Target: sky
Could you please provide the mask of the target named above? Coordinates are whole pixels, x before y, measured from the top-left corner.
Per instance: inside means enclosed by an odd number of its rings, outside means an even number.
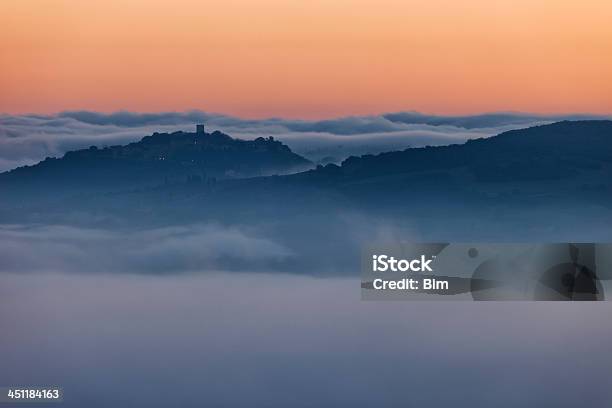
[[[248,118],[278,117],[312,119],[412,110],[436,114],[467,114],[496,111],[517,111],[549,114],[575,112],[612,114],[612,2],[605,0],[468,0],[459,2],[454,0],[291,0],[173,0],[114,0],[96,1],[64,0],[2,0],[0,10],[0,113],[53,113],[66,110],[118,111],[180,111],[196,109]]]

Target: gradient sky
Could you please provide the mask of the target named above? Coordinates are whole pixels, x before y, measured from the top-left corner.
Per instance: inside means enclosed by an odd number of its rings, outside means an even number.
[[[163,1],[149,0],[1,0],[0,5],[0,113],[50,113],[68,109],[160,111],[198,109],[247,117],[267,117],[271,116],[315,118],[405,110],[452,114],[507,110],[546,113],[577,112],[612,113],[612,3],[608,0],[397,0],[257,0]]]

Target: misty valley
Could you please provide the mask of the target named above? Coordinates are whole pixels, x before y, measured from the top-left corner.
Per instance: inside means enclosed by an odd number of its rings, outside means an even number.
[[[472,385],[495,378],[502,364],[523,390],[533,386],[529,374],[543,378],[550,369],[560,373],[567,368],[567,347],[555,348],[562,338],[577,359],[591,359],[594,352],[605,357],[572,372],[572,383],[588,388],[603,383],[609,356],[599,339],[610,334],[603,324],[607,311],[589,302],[572,310],[493,302],[487,309],[475,309],[467,303],[445,305],[427,302],[427,309],[409,302],[362,302],[359,298],[359,268],[363,246],[375,242],[608,242],[612,240],[612,121],[564,121],[436,147],[408,148],[349,157],[337,163],[322,163],[296,153],[277,136],[241,140],[219,131],[153,133],[131,143],[86,147],[0,174],[0,319],[10,332],[0,337],[0,348],[13,350],[3,361],[0,383],[59,384],[64,388],[66,407],[123,405],[127,400],[161,408],[174,405],[197,406],[204,388],[208,401],[223,401],[229,406],[292,406],[296,399],[314,404],[331,399],[344,406],[394,405],[405,397],[406,380],[414,386],[411,398],[424,403],[432,396],[432,378],[422,372],[447,373],[435,385],[452,391],[435,397],[440,406],[452,406],[458,393],[471,403],[514,407],[493,397],[507,388],[501,381],[490,385],[492,396],[486,397]],[[394,285],[392,292],[470,292],[470,279],[434,276]],[[557,395],[556,383],[540,381],[540,395]],[[476,361],[494,362],[474,374],[467,374]],[[580,393],[558,400],[580,404]],[[508,356],[498,350],[528,344]],[[548,358],[546,366],[529,365],[544,356]],[[22,363],[37,360],[35,372]],[[450,339],[461,352],[448,352]],[[154,391],[180,389],[180,395]],[[350,392],[335,392],[350,383]],[[372,393],[371,389],[387,389],[386,394]]]

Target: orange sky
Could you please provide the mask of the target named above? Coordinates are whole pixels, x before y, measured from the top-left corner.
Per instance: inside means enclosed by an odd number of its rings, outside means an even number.
[[[98,0],[0,0],[0,112],[17,113],[29,112],[48,113],[69,109],[154,111],[196,109],[248,117],[292,117],[313,118],[404,110],[451,114],[506,110],[552,113],[571,112],[612,113],[612,0],[256,0]]]

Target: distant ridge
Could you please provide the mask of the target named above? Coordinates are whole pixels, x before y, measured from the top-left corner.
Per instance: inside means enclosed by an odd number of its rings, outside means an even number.
[[[62,158],[48,158],[36,165],[22,167],[0,174],[0,185],[15,187],[20,190],[34,188],[48,191],[69,189],[79,191],[110,190],[142,186],[151,186],[193,180],[211,180],[281,174],[304,170],[311,166],[311,162],[291,151],[289,147],[271,137],[252,140],[235,139],[219,131],[205,133],[202,125],[196,132],[155,133],[133,143],[102,148],[93,146],[87,149],[67,152]]]
[[[350,157],[342,162],[340,166],[328,165],[297,176],[318,178],[331,176],[348,181],[401,174],[415,174],[433,172],[450,176],[460,170],[477,182],[506,182],[556,180],[575,175],[588,170],[605,169],[612,164],[612,121],[604,120],[588,121],[565,121],[523,129],[508,131],[495,136],[467,141],[463,144],[420,148],[410,148],[405,150],[358,157]]]
[[[244,142],[219,132],[154,134],[132,144],[101,149],[93,148],[68,153],[61,159],[48,159],[35,166],[22,168],[0,175],[0,222],[37,221],[71,222],[75,217],[86,222],[109,217],[127,222],[157,222],[161,220],[177,222],[288,222],[305,217],[329,217],[366,209],[368,213],[400,219],[482,215],[486,213],[499,215],[523,213],[527,219],[537,222],[530,214],[538,208],[565,208],[570,214],[593,208],[612,211],[612,121],[565,121],[519,130],[505,132],[493,137],[473,140],[457,145],[417,148],[345,159],[340,166],[331,164],[300,172],[281,175],[282,171],[311,166],[310,162],[291,152],[288,147],[270,138]]]

